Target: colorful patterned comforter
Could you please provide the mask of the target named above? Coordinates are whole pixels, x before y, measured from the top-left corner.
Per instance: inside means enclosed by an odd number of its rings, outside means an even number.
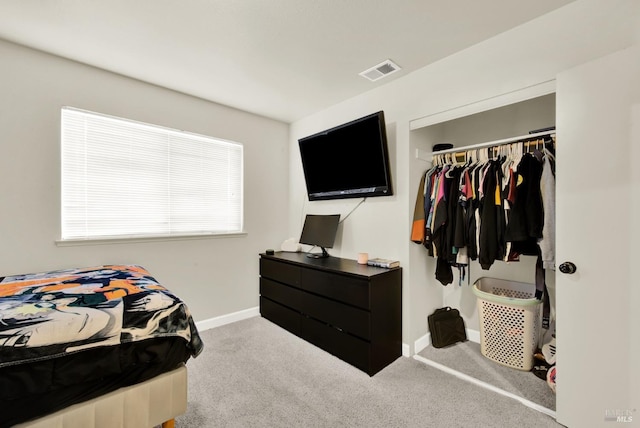
[[[196,356],[201,352],[203,345],[188,309],[184,303],[156,281],[144,268],[134,265],[107,265],[90,268],[65,270],[0,278],[0,367],[54,358],[87,349],[158,337],[177,336],[183,338],[192,356]]]

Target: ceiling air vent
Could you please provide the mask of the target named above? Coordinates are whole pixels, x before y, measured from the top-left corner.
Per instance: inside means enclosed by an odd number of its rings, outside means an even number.
[[[401,68],[390,60],[386,60],[379,64],[364,71],[358,74],[372,81],[376,81],[395,72],[400,70]]]

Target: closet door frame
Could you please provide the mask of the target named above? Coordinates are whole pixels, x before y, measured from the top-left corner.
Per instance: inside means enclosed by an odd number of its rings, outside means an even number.
[[[566,426],[607,426],[608,418],[619,415],[639,418],[640,382],[640,335],[633,329],[640,325],[640,287],[634,281],[634,265],[640,258],[640,170],[636,165],[640,159],[640,47],[637,45],[559,73],[558,78],[472,104],[410,121],[410,131],[552,93],[556,94],[556,133],[559,144],[557,149],[556,214],[557,264],[567,261],[575,262],[578,270],[573,276],[556,271],[557,345],[557,359],[558,379],[555,416],[558,422]],[[612,216],[611,206],[594,207],[594,200],[608,200],[607,195],[620,197]],[[414,156],[427,160],[431,152],[418,149]],[[608,173],[604,180],[592,168]],[[604,254],[596,250],[604,247],[614,250]]]
[[[480,113],[529,101],[537,98],[556,93],[556,80],[549,80],[501,95],[449,110],[410,121],[410,131],[441,124]],[[535,258],[531,256],[531,260],[522,261],[521,265],[513,264],[495,267],[481,276],[493,276],[497,278],[501,278],[534,282],[535,264]],[[494,391],[516,399],[526,406],[556,418],[556,412],[539,405],[522,397],[515,397],[512,393],[501,390],[497,387]],[[471,322],[466,325],[469,340],[479,343],[480,339],[479,326]],[[418,148],[414,156],[423,161],[431,162],[432,155],[431,151]],[[556,274],[552,271],[547,273],[547,279],[553,281]],[[449,303],[443,293],[441,305],[446,307]],[[525,131],[519,134],[503,135],[504,138],[510,138],[526,133]],[[515,278],[522,275],[530,279]],[[480,140],[476,143],[486,143],[487,141]],[[520,270],[518,274],[514,274],[513,270]],[[471,290],[465,290],[471,295]],[[549,395],[553,393],[549,388]],[[474,271],[476,274],[481,271]]]

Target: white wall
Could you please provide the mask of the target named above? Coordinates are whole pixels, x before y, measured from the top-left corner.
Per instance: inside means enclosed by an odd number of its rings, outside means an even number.
[[[287,232],[289,125],[219,105],[6,42],[0,41],[0,208],[0,275],[34,272],[53,269],[113,263],[133,263],[143,265],[162,283],[186,301],[197,321],[258,306],[258,253],[279,244]],[[245,229],[248,235],[239,237],[59,247],[54,243],[60,236],[60,177],[59,158],[60,110],[61,106],[70,106],[244,143],[245,167]],[[212,85],[225,83],[211,81]]]
[[[345,223],[339,247],[333,254],[352,259],[359,250],[378,256],[399,259],[403,267],[403,341],[410,345],[427,332],[427,315],[443,304],[442,287],[426,271],[431,268],[419,261],[418,248],[408,240],[418,180],[424,165],[418,164],[413,156],[410,138],[411,121],[458,109],[467,110],[476,103],[489,103],[502,95],[550,81],[561,71],[630,45],[635,35],[639,3],[634,0],[619,0],[607,2],[596,0],[580,0],[558,10],[370,91],[295,122],[291,126],[290,149],[290,235],[299,233],[302,212],[317,212],[334,211],[344,213],[350,206],[348,202],[307,202],[297,146],[297,139],[378,110],[385,110],[389,136],[393,142],[390,146],[395,193],[394,197],[369,199]]]

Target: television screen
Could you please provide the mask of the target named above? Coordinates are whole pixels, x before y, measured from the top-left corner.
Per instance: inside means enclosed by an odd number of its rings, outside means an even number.
[[[320,247],[323,254],[310,254],[309,256],[318,258],[323,257],[329,257],[328,253],[326,252],[326,248],[332,248],[334,243],[340,218],[340,214],[330,215],[319,215],[307,214],[299,242],[301,243]]]
[[[384,113],[381,111],[307,137],[298,140],[308,196],[310,200],[336,199],[393,195],[392,191]]]

